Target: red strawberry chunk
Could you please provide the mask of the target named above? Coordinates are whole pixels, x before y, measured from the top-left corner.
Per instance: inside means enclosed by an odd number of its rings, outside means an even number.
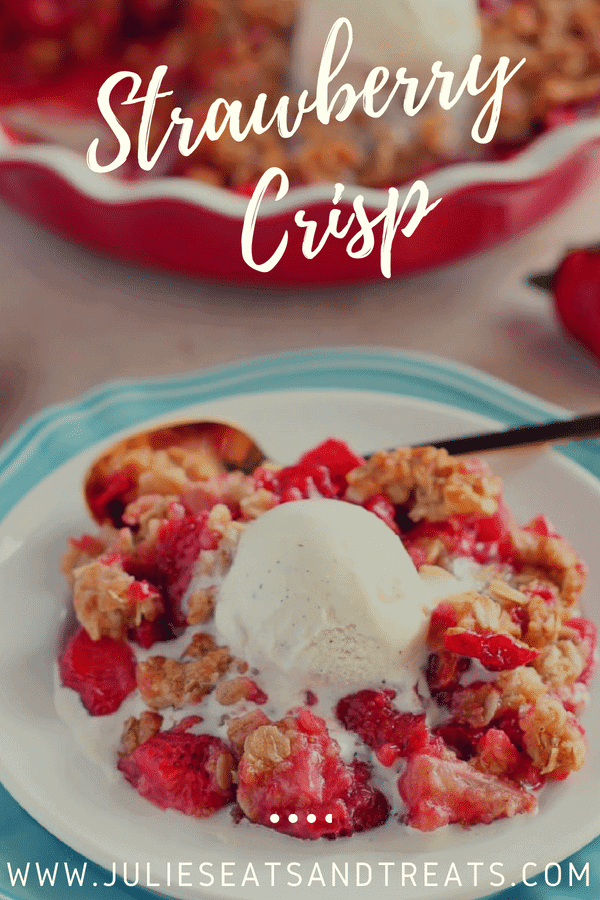
[[[519,750],[523,750],[523,742],[524,738],[522,729],[520,725],[518,712],[512,710],[508,710],[493,719],[493,727],[501,730],[506,733],[510,740]]]
[[[142,796],[162,809],[175,809],[185,814],[197,817],[206,817],[234,800],[235,791],[231,782],[223,788],[223,780],[219,778],[220,760],[231,761],[230,751],[220,738],[205,734],[190,734],[183,730],[198,722],[198,717],[190,717],[170,731],[160,732],[139,746],[129,755],[121,757],[118,767],[128,781]]]
[[[172,640],[174,636],[173,630],[165,615],[160,617],[152,621],[145,619],[137,626],[129,630],[128,638],[136,643],[142,648],[148,649],[158,642]]]
[[[328,468],[324,464],[315,463],[311,464],[290,466],[275,472],[258,468],[255,473],[255,484],[257,488],[263,487],[274,493],[278,498],[280,502],[289,502],[302,499],[321,498],[333,498],[339,495],[341,488],[334,483]]]
[[[409,825],[422,831],[430,831],[451,823],[458,823],[464,826],[479,824],[488,824],[494,820],[531,812],[536,808],[536,800],[531,794],[506,779],[478,771],[468,763],[460,760],[438,758],[423,754],[416,754],[410,758],[398,784],[400,795],[408,808],[407,820]]]
[[[118,528],[122,523],[122,516],[128,502],[133,498],[136,487],[136,478],[125,470],[122,470],[113,474],[98,484],[92,484],[88,486],[88,502],[94,518],[101,523],[109,521]]]
[[[249,751],[249,739],[239,765],[237,800],[244,813],[253,821],[287,834],[305,839],[334,838],[370,829],[384,823],[389,816],[389,805],[382,793],[374,789],[369,782],[370,768],[364,763],[347,764],[342,761],[337,743],[328,734],[325,722],[307,709],[300,709],[275,725],[262,726],[272,731],[268,736],[287,743],[286,752],[265,761],[257,761]]]
[[[91,639],[84,628],[80,628],[70,639],[59,659],[59,667],[62,684],[78,692],[85,707],[94,716],[107,715],[116,711],[127,696],[136,688],[135,671],[135,656],[127,643],[104,636],[95,642]]]
[[[403,540],[416,565],[426,561],[420,541],[427,539],[437,538],[442,541],[451,555],[468,557],[483,564],[493,561],[505,561],[506,549],[511,546],[510,533],[512,517],[508,507],[500,499],[496,513],[490,516],[464,515],[452,515],[444,522],[431,522],[424,520],[403,535]]]
[[[439,652],[430,654],[425,673],[428,686],[431,694],[439,705],[446,707],[451,704],[454,691],[458,688],[461,675],[471,666],[471,659],[443,650]]]
[[[160,572],[162,579],[167,586],[166,592],[172,607],[176,623],[183,619],[180,606],[183,596],[190,582],[196,561],[201,550],[215,549],[220,536],[206,527],[209,512],[204,512],[197,515],[188,515],[180,519],[175,519],[163,522],[158,533],[154,558],[154,563]]]
[[[385,691],[363,690],[353,695],[346,696],[339,701],[336,708],[336,716],[346,729],[354,732],[370,747],[377,751],[386,748],[380,755],[380,760],[384,765],[393,763],[398,757],[406,757],[426,747],[430,742],[431,738],[425,722],[425,714],[402,713],[391,703],[395,692]]]
[[[518,762],[510,774],[512,779],[535,790],[542,788],[546,778],[524,750],[524,737],[519,718],[518,711],[509,710],[495,717],[491,725],[494,729],[500,730],[506,734],[512,744],[519,752]]]
[[[501,671],[513,669],[529,663],[539,655],[539,651],[517,642],[507,635],[491,632],[482,634],[466,630],[446,634],[444,642],[445,649],[463,656],[478,659],[484,667],[491,671]]]
[[[503,730],[495,728],[489,728],[480,739],[477,744],[477,752],[479,767],[484,771],[498,775],[504,775],[511,776],[519,762],[520,756],[519,752],[508,736]]]
[[[458,626],[458,616],[456,607],[446,601],[442,601],[436,607],[431,614],[427,637],[427,646],[433,649],[440,650],[444,645],[444,639],[447,629]]]
[[[334,479],[345,479],[346,475],[355,468],[364,465],[365,460],[352,451],[346,442],[335,439],[328,439],[303,455],[299,461],[299,466],[325,465]]]
[[[475,756],[478,744],[485,733],[485,729],[481,728],[474,728],[466,724],[454,721],[451,721],[437,727],[432,731],[436,736],[442,739],[447,747],[454,751],[461,760],[468,760]]]

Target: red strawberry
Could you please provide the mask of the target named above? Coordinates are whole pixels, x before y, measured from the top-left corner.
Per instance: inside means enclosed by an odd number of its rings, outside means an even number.
[[[63,685],[78,692],[84,705],[92,715],[107,715],[117,711],[124,699],[136,688],[135,671],[135,657],[129,645],[108,637],[102,637],[97,642],[91,639],[84,628],[80,628],[68,642],[59,659],[59,669]]]
[[[568,333],[587,349],[600,361],[600,246],[572,250],[567,253],[554,275],[539,275],[529,279],[532,285],[550,290],[554,298],[555,308],[560,321]]]
[[[389,816],[389,805],[383,794],[370,784],[370,767],[358,761],[348,765],[342,761],[337,743],[328,734],[325,722],[307,709],[301,709],[278,723],[276,735],[290,751],[270,767],[257,764],[252,754],[245,751],[239,764],[237,800],[247,817],[254,821],[287,834],[305,839],[334,838],[370,829],[384,823]]]
[[[425,721],[425,715],[400,712],[393,704],[394,691],[384,691],[364,690],[343,698],[337,703],[336,716],[346,729],[353,731],[370,747],[377,751],[384,747],[385,749],[379,760],[384,764],[390,764],[398,758],[407,756],[422,749],[430,743],[430,737]]]
[[[500,818],[512,817],[520,813],[533,811],[537,805],[534,796],[509,780],[477,771],[469,763],[455,759],[443,759],[421,754],[411,757],[398,783],[400,795],[408,807],[408,825],[423,831],[430,831],[450,823],[459,823],[465,826],[481,823],[488,823]]]
[[[201,550],[214,549],[219,542],[219,535],[205,527],[209,512],[204,512],[198,515],[189,515],[182,518],[165,521],[160,527],[157,538],[153,561],[166,585],[168,597],[171,603],[176,624],[182,624],[180,604],[191,578],[195,563]]]
[[[128,502],[135,496],[136,482],[135,476],[124,469],[109,476],[105,479],[99,479],[90,483],[87,488],[87,499],[94,518],[101,523],[109,521],[118,528],[122,525],[122,515]]]
[[[225,777],[227,765],[221,765],[221,761],[230,764],[232,760],[228,748],[219,738],[205,734],[190,734],[183,730],[198,721],[197,717],[188,717],[188,720],[170,731],[160,732],[139,746],[130,754],[121,758],[118,767],[132,786],[144,797],[162,809],[172,809],[197,817],[205,817],[233,801],[235,792],[231,780]]]
[[[345,477],[349,471],[364,464],[364,459],[353,452],[346,443],[340,440],[330,438],[324,441],[316,447],[306,453],[300,458],[298,465],[303,466],[326,465],[333,477]]]
[[[492,632],[486,633],[478,633],[465,629],[454,633],[446,634],[444,641],[445,649],[459,655],[477,659],[490,671],[501,671],[513,669],[529,663],[539,655],[539,651],[531,648],[507,635]]]

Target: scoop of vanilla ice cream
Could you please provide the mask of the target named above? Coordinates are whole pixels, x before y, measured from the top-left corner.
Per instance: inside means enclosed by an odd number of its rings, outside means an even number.
[[[386,66],[393,74],[399,67],[405,67],[409,76],[430,81],[432,64],[439,60],[445,69],[454,72],[458,77],[465,74],[474,55],[480,51],[481,32],[476,0],[334,0],[303,0],[295,30],[294,47],[294,76],[298,86],[307,87],[314,83],[326,39],[335,21],[342,16],[349,20],[353,30],[353,45],[343,73],[359,72],[362,78],[375,66]]]
[[[397,69],[405,67],[407,76],[417,78],[423,91],[431,79],[431,68],[434,62],[440,61],[444,70],[453,72],[458,80],[464,77],[473,57],[480,51],[481,29],[476,0],[344,0],[302,0],[294,35],[292,66],[292,79],[295,87],[301,89],[314,87],[325,42],[334,22],[341,17],[349,19],[353,30],[353,41],[349,57],[334,84],[349,82],[357,90],[361,88],[369,71],[377,66],[385,66],[390,72],[392,85]],[[445,115],[457,126],[448,133],[454,145],[461,141],[465,123],[472,110],[472,103],[465,97]],[[401,92],[385,114],[384,120],[397,125],[402,121],[408,134],[416,125],[418,118],[408,119],[401,109]],[[347,44],[344,31],[343,48]]]
[[[217,630],[234,651],[261,670],[275,670],[302,681],[297,688],[326,683],[346,685],[388,682],[404,683],[410,669],[415,682],[419,653],[422,649],[430,594],[398,537],[376,515],[359,506],[335,500],[317,499],[281,504],[255,520],[242,535],[233,564],[222,582],[215,612]]]

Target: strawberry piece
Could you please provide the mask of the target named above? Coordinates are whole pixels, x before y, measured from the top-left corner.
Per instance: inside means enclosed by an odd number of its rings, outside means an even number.
[[[346,729],[354,732],[370,747],[377,751],[386,748],[380,755],[380,760],[384,765],[393,763],[397,758],[409,756],[427,746],[431,739],[425,721],[425,714],[402,713],[392,703],[394,691],[385,691],[364,690],[355,694],[346,696],[339,701],[336,708],[336,716]]]
[[[517,642],[508,635],[491,632],[481,633],[465,630],[445,635],[444,642],[445,649],[460,655],[478,659],[484,667],[491,671],[501,671],[513,669],[529,663],[539,655],[539,651]]]
[[[409,759],[407,766],[398,783],[400,795],[408,807],[407,821],[409,825],[422,831],[432,831],[439,827],[452,823],[468,826],[476,824],[488,824],[497,819],[511,817],[521,813],[529,813],[536,809],[536,800],[531,794],[508,780],[477,771],[469,763],[455,759],[446,759],[417,753]]]
[[[255,471],[255,482],[256,488],[264,487],[274,493],[282,503],[303,499],[318,498],[335,498],[340,493],[341,487],[334,484],[327,466],[315,463],[316,464],[290,466],[275,472],[260,468]]]
[[[504,502],[500,499],[496,513],[489,516],[467,515],[463,516],[453,515],[443,522],[430,522],[425,520],[413,527],[403,535],[403,541],[417,568],[427,561],[419,542],[424,539],[438,538],[442,541],[450,555],[469,557],[482,564],[494,561],[505,561],[505,546],[510,544],[510,530],[512,523],[512,516]]]
[[[496,729],[500,729],[505,732],[511,741],[519,750],[523,750],[523,732],[520,725],[518,713],[513,710],[508,710],[493,719],[493,725]]]
[[[117,766],[128,781],[143,797],[162,809],[175,809],[185,814],[197,817],[206,817],[234,800],[235,791],[231,782],[223,788],[223,779],[219,777],[220,759],[229,761],[231,757],[229,749],[219,738],[205,734],[198,735],[187,733],[186,729],[198,722],[198,717],[192,716],[182,722],[172,730],[158,733],[135,749],[131,754],[121,757]]]
[[[160,617],[152,621],[145,619],[138,625],[129,630],[128,638],[136,643],[144,649],[148,649],[158,642],[171,640],[174,636],[173,630],[165,615]]]
[[[70,639],[59,659],[59,668],[62,684],[78,692],[85,707],[94,716],[107,715],[116,711],[127,696],[136,688],[135,671],[135,657],[131,648],[127,643],[107,637],[103,637],[93,642],[84,628],[80,628]]]
[[[528,754],[517,747],[511,740],[505,730],[495,727],[490,727],[480,739],[476,748],[478,767],[489,773],[510,778],[511,780],[535,790],[540,789],[545,782],[545,777],[534,764]]]
[[[543,786],[545,779],[523,748],[523,735],[518,723],[517,713],[508,713],[498,717],[488,728],[478,728],[454,720],[434,728],[434,734],[443,740],[448,747],[455,752],[460,760],[467,761],[479,757],[479,767],[488,773],[508,777],[513,781],[535,790]]]
[[[475,756],[478,744],[485,733],[485,729],[481,728],[474,728],[466,724],[454,721],[450,721],[433,729],[434,735],[442,739],[447,746],[454,751],[461,760],[468,760]]]
[[[136,487],[136,478],[124,469],[109,476],[100,482],[88,485],[88,502],[94,518],[102,524],[108,521],[116,527],[122,526],[122,516],[128,502],[133,498]]]
[[[254,474],[256,488],[263,487],[274,493],[282,503],[296,500],[321,497],[332,498],[340,496],[347,486],[346,476],[349,471],[364,463],[364,459],[353,453],[345,442],[333,439],[328,439],[303,455],[297,463],[275,472],[259,467]]]
[[[471,662],[469,658],[443,650],[429,655],[425,674],[428,686],[431,694],[440,706],[450,706],[454,691],[458,688],[461,675],[470,668]]]
[[[600,360],[600,247],[578,249],[568,253],[562,261],[552,280],[551,288],[555,303],[555,307],[559,320],[568,333]]]
[[[433,611],[431,615],[430,620],[427,637],[427,646],[433,649],[441,649],[444,645],[444,639],[447,629],[458,626],[458,616],[456,608],[450,603],[446,601],[441,601]]]
[[[539,514],[532,519],[523,529],[544,537],[562,538],[562,537],[555,527],[544,514]]]
[[[327,439],[313,449],[304,454],[300,459],[298,465],[303,466],[325,465],[335,480],[342,479],[353,469],[363,465],[365,460],[352,451],[346,442],[335,439]]]
[[[478,742],[476,748],[477,755],[481,768],[488,773],[512,777],[520,759],[520,753],[504,730],[492,727],[487,729]]]
[[[358,762],[348,765],[341,760],[337,743],[328,734],[325,722],[306,708],[292,713],[276,726],[282,740],[289,742],[289,752],[277,758],[277,754],[257,763],[252,753],[244,752],[238,770],[238,802],[248,819],[292,836],[308,839],[323,837],[331,839],[370,829],[384,823],[389,816],[389,805],[382,793],[374,789],[369,782],[371,769],[364,763]]]
[[[196,561],[201,550],[216,549],[220,536],[206,527],[209,512],[204,512],[197,515],[188,515],[182,518],[163,522],[159,528],[154,555],[154,563],[161,574],[161,579],[166,586],[166,595],[171,604],[176,624],[184,624],[180,606],[182,598],[190,582]]]

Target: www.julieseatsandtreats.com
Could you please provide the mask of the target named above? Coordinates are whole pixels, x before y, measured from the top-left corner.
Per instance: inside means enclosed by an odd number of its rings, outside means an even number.
[[[60,860],[44,867],[38,862],[28,862],[19,866],[6,862],[6,870],[11,886],[34,886],[57,891],[67,887],[80,888],[86,885],[109,888],[123,880],[127,885],[161,889],[170,888],[203,888],[218,887],[291,889],[301,887],[360,887],[406,889],[408,895],[411,888],[423,887],[432,889],[457,888],[469,886],[500,889],[516,884],[505,876],[503,862],[485,863],[481,861],[443,864],[432,861],[417,864],[407,860],[371,862],[352,861],[324,862],[290,861],[243,862],[166,862],[162,871],[157,871],[147,862],[113,862],[103,881],[97,881],[97,870],[88,871],[88,863],[76,866]],[[540,864],[532,861],[524,864],[520,876],[525,886],[545,885],[551,887],[588,887],[590,882],[589,861],[576,866],[572,861]]]

